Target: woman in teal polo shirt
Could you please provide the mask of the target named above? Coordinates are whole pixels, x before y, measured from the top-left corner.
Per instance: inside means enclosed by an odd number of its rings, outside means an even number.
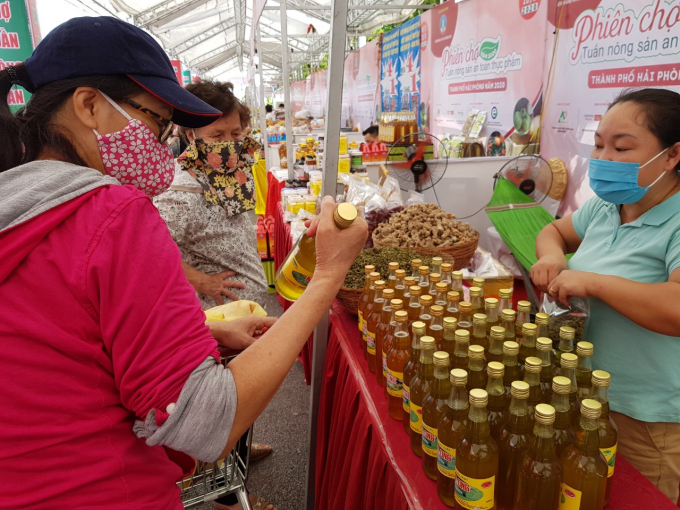
[[[680,478],[680,280],[680,94],[664,89],[644,89],[624,93],[611,106],[599,124],[589,165],[590,185],[596,195],[573,214],[558,220],[543,229],[536,241],[537,262],[531,270],[532,279],[541,290],[564,302],[571,296],[590,298],[591,314],[587,335],[595,347],[593,366],[611,373],[610,403],[613,417],[619,428],[618,451],[674,502],[678,501]],[[564,255],[568,253],[576,253],[568,263]]]

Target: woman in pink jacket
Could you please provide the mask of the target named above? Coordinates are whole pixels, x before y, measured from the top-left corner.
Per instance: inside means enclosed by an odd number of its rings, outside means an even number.
[[[169,187],[173,172],[172,154],[165,143],[174,123],[197,128],[213,122],[221,114],[179,87],[167,56],[148,34],[115,18],[89,17],[70,20],[50,33],[26,62],[0,70],[0,97],[6,98],[11,86],[18,83],[34,94],[18,116],[11,115],[5,99],[0,104],[0,341],[0,467],[4,488],[0,503],[2,509],[33,508],[182,509],[177,487],[180,469],[168,459],[162,445],[204,461],[213,461],[228,452],[270,401],[320,317],[329,306],[366,235],[366,225],[359,220],[344,232],[334,228],[332,200],[325,201],[320,221],[309,228],[317,237],[317,272],[300,300],[259,339],[252,343],[253,333],[271,321],[243,320],[220,325],[210,332],[193,289],[183,274],[179,252],[150,198]],[[253,344],[225,368],[218,363],[216,338],[225,347],[246,340]]]

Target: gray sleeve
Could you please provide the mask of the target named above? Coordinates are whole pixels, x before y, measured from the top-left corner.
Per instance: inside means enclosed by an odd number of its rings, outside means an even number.
[[[169,417],[159,428],[156,424],[156,412],[152,409],[144,422],[137,421],[133,428],[137,437],[146,439],[147,446],[163,445],[175,450],[183,452],[200,461],[212,462],[218,459],[226,445],[236,412],[237,404],[237,392],[232,372],[218,363],[214,357],[209,356],[193,371],[182,389],[177,402],[168,406]]]

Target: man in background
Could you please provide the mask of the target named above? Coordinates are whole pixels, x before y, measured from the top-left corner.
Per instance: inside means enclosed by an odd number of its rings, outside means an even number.
[[[374,125],[363,131],[364,139],[367,144],[371,144],[378,141],[379,127]]]

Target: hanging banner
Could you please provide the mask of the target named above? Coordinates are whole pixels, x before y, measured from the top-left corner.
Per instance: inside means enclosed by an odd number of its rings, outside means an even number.
[[[177,59],[171,59],[170,61],[172,65],[177,79],[179,84],[182,85],[183,83],[183,78],[181,61]]]
[[[356,51],[352,55],[353,62],[352,71],[351,99],[352,119],[351,127],[362,131],[378,122],[380,109],[380,94],[379,90],[380,74],[380,63],[381,59],[379,39],[375,39]]]
[[[182,85],[185,86],[191,83],[191,72],[189,69],[185,69],[182,73]]]
[[[326,113],[327,87],[328,79],[328,69],[322,69],[312,73],[306,78],[305,108],[310,111],[311,115],[315,118],[325,117]]]
[[[305,101],[306,89],[307,85],[305,80],[301,81],[293,82],[291,84],[290,94],[292,113],[294,114],[302,110],[305,106]]]
[[[525,145],[529,141],[540,117],[547,10],[547,0],[487,0],[461,3],[446,2],[421,16],[421,72],[427,79],[427,86],[423,86],[421,92],[421,123],[437,136],[459,135],[470,110],[486,111],[486,120],[480,136],[488,136],[494,132],[511,137],[514,143]]]
[[[400,111],[401,107],[400,102],[401,101],[399,87],[399,64],[400,48],[399,44],[400,32],[399,28],[397,28],[383,35],[382,40],[381,65],[381,89],[382,111],[387,112],[395,112]]]
[[[542,132],[542,151],[545,157],[561,157],[570,168],[569,182],[561,208],[561,214],[571,213],[594,194],[589,187],[587,175],[587,163],[594,144],[594,133],[601,117],[623,88],[657,87],[680,91],[680,0],[632,0],[624,2],[617,0],[579,0],[564,6],[554,0],[550,4],[549,18],[551,31],[559,26],[551,90],[547,95],[547,106]]]
[[[400,39],[398,87],[400,98],[399,105],[400,111],[412,111],[417,113],[419,109],[420,99],[420,58],[421,28],[420,17],[416,17],[400,26],[399,30],[400,34]]]

